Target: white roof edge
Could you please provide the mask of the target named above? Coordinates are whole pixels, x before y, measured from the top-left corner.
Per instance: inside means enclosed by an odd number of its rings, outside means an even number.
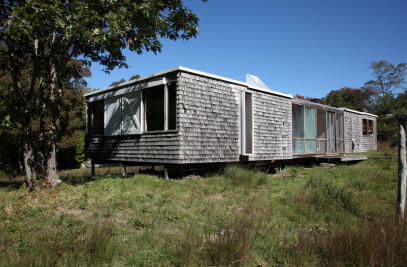
[[[278,92],[271,90],[265,89],[260,87],[252,86],[247,84],[246,86],[250,89],[255,89],[253,90],[261,91],[267,93],[274,94],[280,96],[281,96],[292,99],[293,97],[292,95]]]
[[[137,79],[121,83],[120,85],[110,86],[101,90],[95,91],[86,94],[83,96],[88,97],[92,95],[104,93],[107,91],[120,87],[126,86],[135,83],[158,76],[162,75],[176,71],[183,71],[195,74],[212,78],[245,86],[248,88],[260,91],[267,93],[281,96],[293,99],[293,96],[289,94],[286,94],[253,86],[249,86],[247,83],[240,81],[223,77],[221,76],[208,73],[188,68],[180,66],[176,67],[159,72],[149,75],[141,77]]]
[[[244,82],[228,78],[221,76],[208,73],[184,67],[181,66],[177,68],[180,70],[196,74],[213,78],[229,82],[245,86],[248,86],[248,84]]]
[[[183,67],[175,67],[170,69],[169,69],[159,72],[145,76],[130,81],[124,82],[119,85],[114,86],[110,86],[106,88],[96,91],[88,93],[84,95],[86,97],[95,94],[103,93],[106,91],[120,87],[128,85],[135,83],[158,76],[178,70]]]
[[[341,108],[345,111],[356,113],[358,114],[365,115],[374,117],[378,117],[377,115],[369,113],[363,112],[358,111],[346,108]]]
[[[298,98],[294,98],[293,101],[294,102],[301,104],[310,106],[323,108],[328,109],[334,110],[343,111],[343,108],[332,107],[332,106],[322,104],[305,100],[303,99]]]

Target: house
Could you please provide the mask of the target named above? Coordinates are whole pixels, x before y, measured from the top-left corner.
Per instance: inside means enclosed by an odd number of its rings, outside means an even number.
[[[127,165],[160,164],[169,168],[190,165],[197,165],[246,161],[253,162],[271,162],[332,154],[362,152],[377,148],[376,120],[377,116],[344,108],[335,108],[316,103],[294,98],[290,95],[273,91],[256,76],[248,75],[246,83],[182,67],[177,67],[85,95],[87,111],[86,126],[86,153],[93,163],[120,163]]]

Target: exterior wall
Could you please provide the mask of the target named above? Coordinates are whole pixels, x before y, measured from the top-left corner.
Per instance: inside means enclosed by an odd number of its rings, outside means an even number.
[[[345,153],[355,153],[364,152],[377,149],[377,121],[376,117],[371,116],[363,114],[353,113],[354,112],[345,111],[344,113],[345,119],[344,123],[345,139]],[[363,135],[362,128],[363,127],[362,123],[362,119],[366,119],[373,120],[373,135],[371,136],[367,135]],[[355,144],[354,149],[352,149],[352,139]]]
[[[247,87],[207,77],[184,72],[180,72],[178,77],[177,100],[178,119],[177,123],[180,134],[180,163],[186,163],[234,162],[239,161],[239,92]]]
[[[253,110],[254,146],[253,155],[249,156],[249,160],[268,160],[291,159],[292,155],[292,100],[288,98],[273,95],[255,91],[253,91]]]
[[[97,161],[112,161],[127,162],[150,163],[179,163],[180,154],[179,149],[179,141],[180,137],[177,132],[166,132],[168,133],[148,134],[144,134],[140,136],[133,135],[111,136],[107,136],[93,137],[86,140],[86,144],[85,151],[88,156]]]
[[[107,136],[87,137],[85,143],[85,152],[87,156],[97,161],[111,161],[122,162],[145,163],[170,164],[176,164],[180,163],[180,147],[179,149],[181,134],[176,130],[171,130],[154,133],[143,133],[140,135],[127,135]],[[176,78],[172,72],[166,75],[167,80],[175,80]],[[179,108],[177,105],[177,113],[179,113]]]
[[[238,162],[240,158],[240,113],[241,91],[247,90],[247,86],[187,72],[179,71],[177,75],[177,130],[157,133],[145,133],[138,135],[101,136],[87,138],[85,149],[87,155],[97,161],[109,161],[143,163],[174,164],[212,163],[219,162]],[[252,92],[253,106],[253,154],[248,156],[248,160],[253,161],[290,159],[292,155],[291,99],[254,90],[248,90]]]

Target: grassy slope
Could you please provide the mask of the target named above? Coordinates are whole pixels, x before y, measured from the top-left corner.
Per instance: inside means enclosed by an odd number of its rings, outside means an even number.
[[[72,178],[61,185],[55,192],[39,189],[32,193],[22,188],[0,188],[0,265],[98,265],[102,263],[110,265],[159,265],[163,266],[196,265],[274,265],[278,264],[299,265],[354,265],[379,264],[381,259],[373,259],[367,253],[347,251],[350,244],[359,244],[353,249],[360,251],[371,245],[371,237],[365,238],[369,233],[374,235],[378,224],[392,225],[397,185],[397,161],[390,162],[371,160],[351,166],[339,166],[328,169],[317,167],[309,168],[291,167],[276,175],[267,175],[232,167],[227,169],[225,175],[199,179],[166,181],[158,177],[138,174],[128,178],[105,176],[93,181],[72,184]],[[406,264],[405,258],[390,256],[381,261],[396,264]],[[385,246],[376,249],[390,250]],[[399,241],[405,245],[405,239]],[[391,230],[381,229],[387,233]]]

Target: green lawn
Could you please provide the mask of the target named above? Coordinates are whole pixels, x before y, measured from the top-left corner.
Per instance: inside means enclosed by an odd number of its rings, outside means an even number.
[[[331,265],[407,265],[407,254],[406,227],[395,224],[394,217],[397,183],[397,160],[393,158],[393,162],[372,160],[349,166],[342,165],[331,168],[311,167],[288,167],[278,174],[271,175],[229,166],[222,175],[200,179],[172,180],[167,181],[155,176],[139,174],[126,178],[106,175],[90,181],[85,177],[62,177],[64,183],[55,191],[37,188],[31,194],[27,189],[8,186],[0,187],[0,265],[49,266],[101,265],[160,266],[212,266]]]

